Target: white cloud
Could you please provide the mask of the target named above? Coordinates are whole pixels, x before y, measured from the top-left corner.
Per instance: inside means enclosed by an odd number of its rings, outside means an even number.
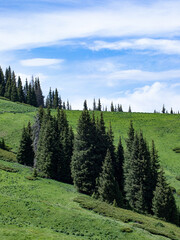
[[[56,59],[40,58],[32,58],[34,59],[30,59],[22,60],[20,61],[21,65],[30,67],[34,67],[47,66],[59,64],[63,62],[65,60],[61,59]]]
[[[138,50],[154,50],[162,53],[169,54],[180,54],[180,41],[178,40],[158,39],[143,38],[141,39],[135,39],[124,41],[109,42],[101,41],[95,41],[94,44],[92,44],[88,46],[89,49],[97,51],[102,49],[119,50],[135,49]]]
[[[172,106],[173,110],[177,112],[180,108],[179,109],[180,95],[172,88],[170,87],[172,86],[164,83],[156,82],[151,85],[147,85],[141,88],[135,89],[130,93],[126,91],[122,96],[122,92],[120,97],[102,97],[101,100],[102,105],[110,107],[110,104],[113,100],[113,104],[117,106],[117,104],[122,104],[123,108],[124,111],[128,111],[129,105],[131,106],[133,112],[152,112],[155,110],[161,112],[164,103],[166,108],[169,112]],[[73,102],[73,109],[82,109],[83,98],[76,98]],[[92,108],[93,101],[94,100],[89,98],[88,100],[87,98],[88,106]]]
[[[115,5],[114,4],[110,5],[108,4],[103,7],[99,7],[95,6],[87,9],[80,9],[60,10],[52,12],[42,13],[24,12],[12,13],[0,16],[0,30],[1,34],[0,43],[0,50],[7,50],[29,48],[40,46],[45,46],[55,44],[62,40],[86,37],[104,37],[139,36],[173,36],[177,36],[180,32],[180,1],[158,1],[148,6],[144,5],[141,6],[136,4],[121,2]]]
[[[124,80],[128,80],[134,82],[138,82],[157,81],[163,81],[177,79],[179,78],[180,80],[180,70],[171,70],[167,71],[155,72],[144,71],[136,69],[131,69],[129,70],[124,70],[113,72],[108,75],[107,76],[107,85],[109,86],[113,86],[117,85],[120,81]]]

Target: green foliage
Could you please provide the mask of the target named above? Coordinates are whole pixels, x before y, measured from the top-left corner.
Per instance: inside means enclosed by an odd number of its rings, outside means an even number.
[[[165,219],[167,221],[177,224],[179,223],[178,214],[176,205],[174,197],[171,189],[166,182],[164,175],[164,172],[161,170],[158,176],[158,179],[156,188],[154,193],[153,204],[152,209],[153,207],[153,212],[157,217]]]
[[[21,139],[20,144],[17,155],[17,159],[18,163],[20,163],[29,166],[33,166],[34,164],[34,152],[32,144],[32,135],[30,122],[29,121],[27,128],[24,127],[22,133],[22,135]]]
[[[16,162],[16,155],[13,153],[6,150],[0,149],[0,159],[8,162]]]
[[[139,214],[125,209],[114,207],[104,202],[99,201],[87,196],[78,196],[74,201],[78,202],[80,205],[82,207],[89,210],[93,210],[94,212],[107,217],[110,218],[114,219],[117,221],[121,221],[125,223],[130,223],[122,228],[131,228],[133,225],[133,231],[137,228],[143,229],[151,233],[152,233],[154,238],[157,234],[157,239],[161,239],[160,235],[161,236],[163,236],[174,240],[178,240],[180,238],[180,234],[179,227],[157,219]],[[140,239],[140,236],[138,236],[134,239]],[[148,236],[145,236],[145,239],[148,239]],[[126,236],[128,240],[128,236],[126,235]],[[132,235],[131,238],[132,240]],[[161,238],[164,239],[163,237]]]
[[[110,151],[108,149],[107,152],[104,162],[102,166],[102,171],[100,174],[98,181],[98,194],[100,199],[105,202],[113,204],[114,200],[115,200],[118,206],[122,206],[122,195],[119,189],[118,183],[117,182],[115,178],[115,173]]]

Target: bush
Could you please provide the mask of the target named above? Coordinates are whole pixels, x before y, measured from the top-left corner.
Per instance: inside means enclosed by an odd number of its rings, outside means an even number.
[[[3,171],[15,173],[19,171],[18,170],[7,166],[5,166],[1,164],[0,165],[0,170],[5,170]]]
[[[134,231],[132,229],[128,227],[125,227],[120,229],[122,233],[123,232],[130,233]]]

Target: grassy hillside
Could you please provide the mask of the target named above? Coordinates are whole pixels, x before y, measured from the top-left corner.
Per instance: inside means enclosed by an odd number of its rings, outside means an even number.
[[[148,142],[151,143],[152,139],[154,140],[159,153],[161,163],[165,170],[168,180],[172,186],[176,188],[180,195],[180,182],[175,178],[180,175],[180,154],[172,149],[180,147],[180,115],[140,113],[120,113],[104,112],[104,117],[107,128],[111,122],[115,138],[115,144],[117,144],[119,136],[121,136],[125,146],[125,140],[127,136],[127,131],[129,127],[130,120],[133,120],[134,126],[136,130],[142,130]],[[23,125],[27,125],[28,120],[29,121],[33,122],[37,109],[29,105],[15,103],[1,99],[0,100],[0,137],[4,137],[7,144],[12,147],[12,151],[16,152],[18,148],[20,138]],[[72,127],[76,132],[76,127],[81,111],[66,111],[69,122]],[[180,206],[180,196],[176,194],[176,199],[179,206]],[[52,110],[53,114],[57,114],[55,110]],[[96,114],[98,116],[101,114],[97,111]]]
[[[80,239],[84,240],[89,239],[93,240],[97,239],[106,240],[120,239],[133,240],[163,240],[172,239],[176,240],[180,239],[180,229],[171,224],[167,223],[122,209],[116,208],[92,199],[92,198],[77,193],[73,186],[47,179],[43,179],[31,180],[31,169],[15,163],[10,163],[0,160],[0,239],[5,240],[48,239],[73,240]]]

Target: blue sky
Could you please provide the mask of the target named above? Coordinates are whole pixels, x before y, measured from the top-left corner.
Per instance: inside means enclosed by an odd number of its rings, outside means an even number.
[[[180,1],[169,0],[159,1],[144,1],[90,0],[18,0],[4,1],[0,0],[0,64],[4,70],[9,65],[24,81],[27,77],[29,81],[32,75],[39,76],[45,97],[50,89],[57,87],[64,101],[69,99],[73,109],[81,109],[85,98],[88,102],[88,106],[92,107],[93,98],[100,98],[104,106],[109,106],[112,100],[115,104],[122,104],[124,111],[127,111],[130,104],[133,111],[153,112],[154,110],[161,111],[163,103],[169,111],[171,107],[176,111],[180,110],[180,38]]]

